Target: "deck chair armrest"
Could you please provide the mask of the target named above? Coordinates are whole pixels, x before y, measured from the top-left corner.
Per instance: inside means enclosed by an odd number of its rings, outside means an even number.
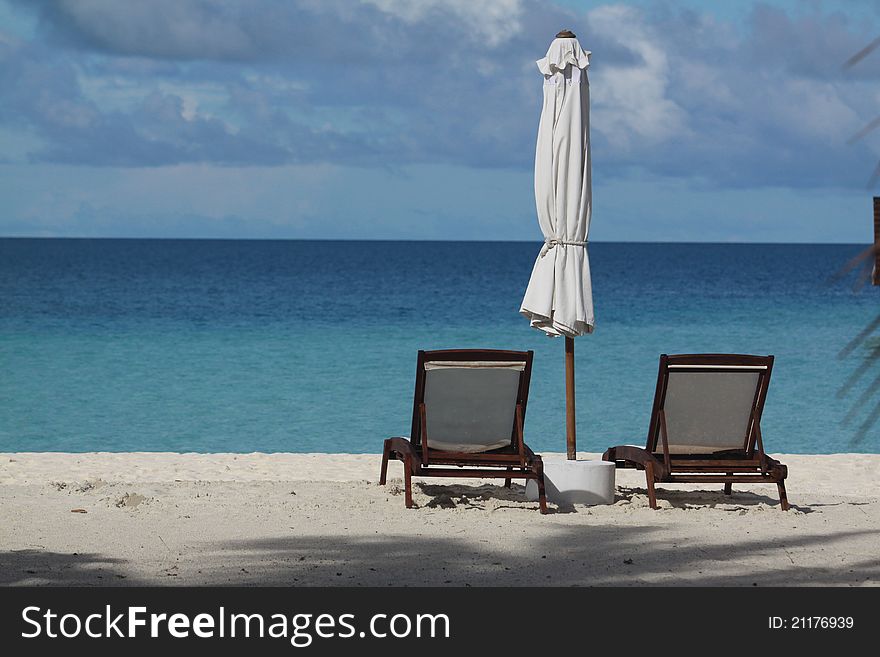
[[[763,466],[765,472],[769,472],[775,477],[782,480],[787,479],[787,466],[783,464],[778,460],[771,457],[765,454],[763,454],[761,459]]]
[[[407,451],[416,449],[412,442],[410,436],[389,436],[387,440],[399,448],[404,447],[408,450]]]
[[[385,449],[390,452],[394,452],[402,457],[407,456],[414,460],[416,463],[421,464],[422,460],[420,453],[412,443],[409,437],[403,436],[391,436],[385,442]]]
[[[668,474],[668,470],[664,462],[657,458],[650,452],[643,448],[630,445],[624,445],[608,448],[602,456],[602,460],[616,463],[618,467],[627,468],[636,467],[642,470],[648,463],[652,464],[656,476],[663,477]]]

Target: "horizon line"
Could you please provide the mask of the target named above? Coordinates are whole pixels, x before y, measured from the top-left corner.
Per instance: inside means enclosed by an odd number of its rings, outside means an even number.
[[[0,235],[0,240],[60,240],[155,241],[230,241],[273,242],[387,242],[410,243],[479,243],[502,244],[540,244],[543,240],[511,239],[507,240],[493,239],[440,239],[392,238],[313,238],[291,237],[163,237],[123,236],[62,236],[28,235]],[[589,244],[690,244],[723,245],[824,245],[857,246],[870,245],[870,241],[860,242],[820,242],[804,241],[792,242],[776,241],[660,240],[593,240]]]

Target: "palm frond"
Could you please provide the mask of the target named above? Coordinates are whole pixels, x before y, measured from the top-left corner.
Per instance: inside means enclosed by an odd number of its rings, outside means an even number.
[[[843,69],[848,69],[852,67],[869,55],[880,46],[880,37],[878,37],[856,53],[843,64]]]

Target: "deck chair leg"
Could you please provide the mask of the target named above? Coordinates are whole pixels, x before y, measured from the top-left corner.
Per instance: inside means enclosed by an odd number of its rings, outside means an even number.
[[[538,496],[540,512],[542,514],[547,514],[548,510],[546,496],[545,484],[543,468],[543,463],[539,457],[533,465],[533,469],[535,473],[536,477],[535,477],[538,490]]]
[[[787,497],[784,481],[777,482],[777,486],[779,494],[781,506],[781,510],[785,511],[789,510],[789,503]]]
[[[648,462],[645,466],[646,478],[646,484],[650,508],[657,509],[656,493],[654,483],[654,470],[652,462]]]
[[[512,478],[508,477],[504,479],[504,487],[509,488],[511,487]],[[506,471],[511,473],[512,469],[512,468],[507,466]]]
[[[390,446],[390,439],[386,439],[384,442],[384,446],[382,460],[379,483],[379,485],[385,485],[386,481],[387,469],[389,456]]]
[[[540,476],[537,480],[540,514],[547,514],[548,512],[545,487],[543,475],[543,471]]]
[[[412,471],[412,457],[406,454],[404,461],[405,500],[406,508],[412,508],[413,506],[411,481]]]

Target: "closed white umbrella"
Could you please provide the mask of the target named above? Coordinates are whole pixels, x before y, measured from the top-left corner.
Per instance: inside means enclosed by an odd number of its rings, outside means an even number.
[[[568,459],[574,459],[576,450],[574,388],[574,337],[592,332],[594,322],[591,283],[587,246],[591,214],[591,175],[589,125],[589,86],[587,74],[590,53],[582,49],[574,34],[564,30],[552,41],[546,56],[536,63],[544,78],[543,105],[538,132],[535,162],[535,195],[538,220],[545,242],[536,260],[520,311],[529,319],[532,326],[552,336],[565,336],[566,359],[567,437]]]

